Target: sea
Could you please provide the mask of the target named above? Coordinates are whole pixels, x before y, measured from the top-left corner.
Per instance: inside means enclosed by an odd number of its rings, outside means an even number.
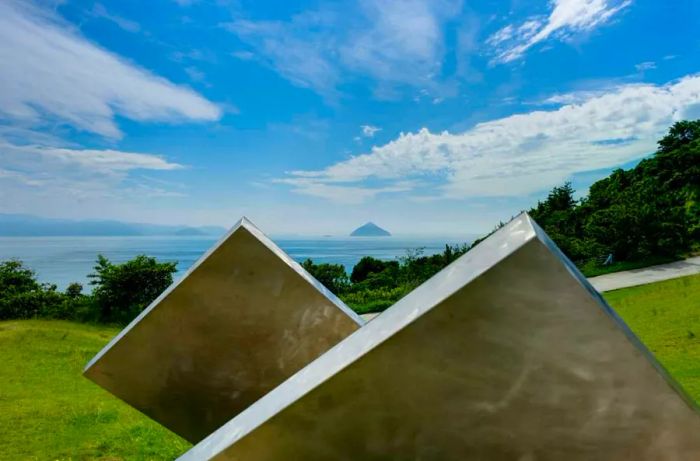
[[[186,272],[219,238],[209,236],[130,236],[126,237],[0,237],[0,260],[19,259],[28,267],[34,270],[39,281],[54,284],[61,290],[74,281],[80,283],[89,291],[88,274],[92,272],[98,254],[102,254],[114,263],[122,263],[140,254],[151,256],[159,260],[177,263],[176,279]],[[343,265],[349,274],[356,263],[365,255],[384,260],[394,260],[416,252],[428,255],[442,252],[446,245],[471,243],[478,235],[465,235],[456,237],[408,237],[401,236],[377,237],[271,237],[273,241],[296,261],[301,262],[309,258],[318,263],[331,263]]]

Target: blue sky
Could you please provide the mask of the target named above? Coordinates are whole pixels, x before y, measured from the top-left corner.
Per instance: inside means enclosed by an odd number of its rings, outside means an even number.
[[[694,0],[588,0],[508,1],[390,0],[346,2],[279,2],[206,0],[29,1],[3,0],[0,9],[0,212],[71,218],[105,218],[154,223],[231,225],[244,213],[270,234],[344,234],[370,219],[396,233],[448,235],[483,232],[542,198],[551,187],[570,179],[580,192],[615,167],[632,164],[654,151],[655,142],[675,120],[700,117],[700,4]]]

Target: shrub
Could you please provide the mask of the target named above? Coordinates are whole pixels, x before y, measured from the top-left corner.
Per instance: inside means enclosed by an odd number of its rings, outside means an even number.
[[[383,261],[369,256],[365,256],[354,266],[350,277],[351,283],[357,283],[362,282],[367,279],[370,275],[382,273],[386,270],[397,272],[399,265],[397,261]]]
[[[402,285],[391,288],[383,288],[373,289],[359,288],[354,291],[345,293],[340,296],[343,301],[354,310],[359,313],[377,312],[385,310],[409,292],[412,288],[406,285]]]
[[[102,322],[125,324],[134,318],[154,300],[172,283],[177,263],[171,262],[160,263],[154,258],[143,255],[139,255],[133,259],[122,264],[114,264],[102,255],[98,255],[97,263],[94,268],[95,272],[88,276],[92,279],[91,284],[95,286],[92,296],[98,320]]]
[[[0,319],[22,319],[51,316],[53,312],[59,310],[64,300],[64,295],[56,290],[56,286],[38,283],[32,270],[25,267],[21,261],[15,260],[0,262]]]
[[[343,266],[339,264],[326,264],[328,263],[315,264],[311,259],[307,259],[302,263],[302,267],[328,289],[332,292],[337,295],[345,291],[349,285],[348,277]]]

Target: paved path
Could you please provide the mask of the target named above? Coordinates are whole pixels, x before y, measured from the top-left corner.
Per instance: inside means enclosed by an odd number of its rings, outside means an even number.
[[[638,269],[618,272],[590,278],[588,280],[598,291],[602,292],[660,281],[700,273],[700,256],[690,258],[680,261]],[[376,317],[376,313],[362,315],[363,319],[368,321]]]
[[[650,283],[678,277],[700,273],[700,257],[694,257],[685,260],[654,266],[638,269],[613,273],[590,278],[589,280],[596,289],[601,292]]]

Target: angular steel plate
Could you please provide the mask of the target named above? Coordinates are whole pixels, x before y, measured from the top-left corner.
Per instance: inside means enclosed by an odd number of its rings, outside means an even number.
[[[181,279],[167,290],[103,349],[85,368],[85,376],[189,441],[199,441],[361,326],[363,321],[244,218]]]
[[[309,460],[654,460],[695,461],[700,459],[700,418],[693,406],[607,304],[528,216],[524,213],[216,431],[180,458],[184,461],[212,459],[246,461]]]

